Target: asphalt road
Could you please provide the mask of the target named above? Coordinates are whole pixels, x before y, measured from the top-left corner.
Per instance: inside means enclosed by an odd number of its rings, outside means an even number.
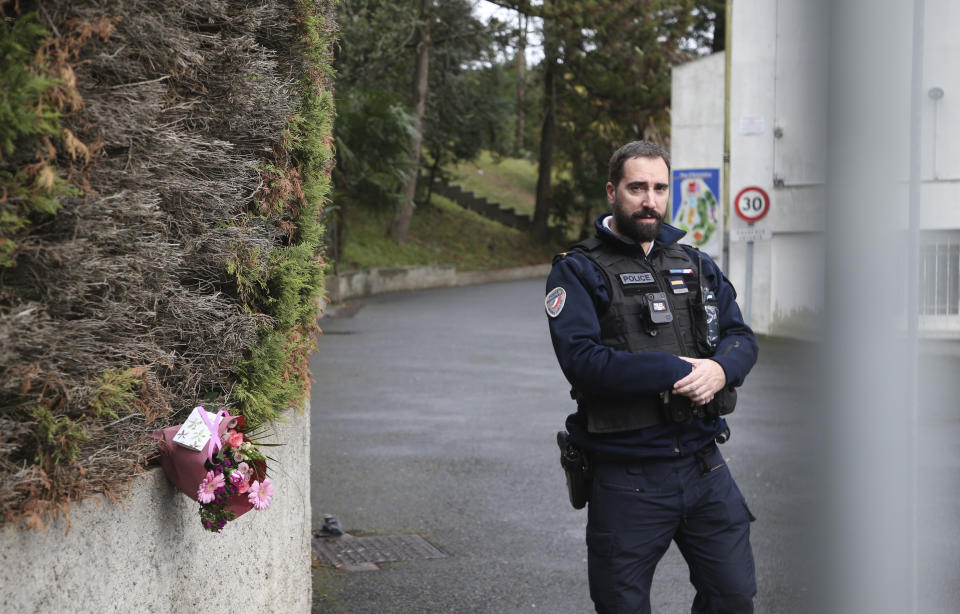
[[[322,526],[324,514],[336,514],[350,535],[419,534],[447,554],[447,558],[388,563],[373,571],[348,571],[318,565],[314,574],[314,613],[481,613],[546,612],[558,614],[593,611],[587,588],[584,535],[585,511],[573,511],[567,500],[554,437],[573,405],[552,351],[543,306],[542,279],[468,287],[386,295],[342,305],[334,317],[321,321],[324,332],[312,361],[312,502],[315,528]],[[763,338],[760,361],[741,390],[738,408],[729,420],[734,436],[721,450],[757,518],[751,530],[760,588],[755,605],[758,613],[805,612],[816,570],[810,568],[807,548],[817,528],[811,524],[811,453],[817,450],[817,429],[804,422],[811,399],[811,346],[796,342]],[[949,538],[939,532],[926,541],[923,556],[937,567],[921,578],[925,612],[956,611],[960,544],[956,532]],[[672,546],[658,568],[653,591],[654,613],[688,612],[693,595],[682,558]],[[960,453],[937,458],[931,473],[941,485],[931,506],[935,524],[950,525],[958,513],[956,467],[960,465]],[[960,412],[941,409],[957,406],[953,390],[942,390],[934,401],[940,410],[923,432],[942,446],[958,440]],[[937,358],[938,373],[960,373],[957,359]]]

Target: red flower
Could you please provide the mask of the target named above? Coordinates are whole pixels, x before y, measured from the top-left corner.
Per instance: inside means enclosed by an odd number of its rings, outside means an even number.
[[[242,433],[231,429],[225,434],[224,439],[224,443],[231,447],[235,448],[239,448],[243,444],[244,440]]]

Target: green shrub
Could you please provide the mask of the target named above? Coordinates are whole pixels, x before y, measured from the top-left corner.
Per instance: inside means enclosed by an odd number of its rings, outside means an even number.
[[[262,167],[282,189],[274,190],[280,201],[273,200],[266,209],[273,212],[282,211],[281,227],[289,229],[288,242],[265,254],[238,248],[228,267],[247,311],[272,315],[274,325],[258,330],[258,342],[237,365],[232,397],[252,427],[280,418],[282,411],[301,402],[309,388],[308,354],[314,349],[320,298],[323,291],[324,264],[322,260],[324,228],[321,214],[330,192],[329,172],[333,162],[332,132],[334,109],[329,80],[332,75],[330,49],[336,34],[335,27],[309,2],[300,2],[300,43],[305,64],[301,79],[299,112],[289,121],[284,142],[289,160],[270,163]]]
[[[82,426],[67,416],[55,416],[48,407],[37,405],[30,412],[31,418],[36,421],[35,431],[37,440],[37,452],[34,461],[41,466],[45,466],[52,462],[55,465],[76,460],[81,444],[91,438]]]
[[[125,370],[108,370],[96,378],[97,389],[91,401],[90,405],[94,415],[98,418],[110,417],[118,420],[121,412],[126,413],[135,405],[143,375],[143,369],[129,368]]]
[[[60,208],[59,198],[78,194],[77,190],[57,175],[56,169],[44,156],[27,164],[30,158],[17,160],[40,150],[52,158],[50,138],[60,134],[60,116],[55,107],[45,101],[45,95],[58,81],[45,76],[36,52],[47,32],[35,22],[36,15],[28,12],[11,23],[0,21],[0,267],[11,267],[15,265],[16,235],[30,226],[32,216],[39,214],[55,214]]]

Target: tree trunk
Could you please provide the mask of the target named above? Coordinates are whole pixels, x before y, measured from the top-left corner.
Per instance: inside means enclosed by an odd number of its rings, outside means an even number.
[[[524,114],[526,59],[525,52],[526,52],[527,18],[523,13],[518,13],[519,23],[516,63],[517,82],[516,107],[515,150],[521,152],[524,148]]]
[[[555,80],[557,69],[557,45],[553,39],[548,17],[544,17],[544,50],[545,54],[544,99],[544,116],[541,128],[540,151],[534,215],[532,224],[534,232],[542,237],[548,234],[548,219],[550,206],[551,180],[554,144],[556,128],[555,124],[556,94]],[[545,0],[544,8],[550,3]]]
[[[434,188],[437,172],[439,171],[440,159],[439,156],[434,159],[432,166],[431,164],[428,180],[428,189],[426,198],[424,202],[426,205],[430,205]]]
[[[414,123],[415,130],[410,142],[409,160],[410,166],[409,175],[404,192],[404,198],[394,219],[389,236],[403,244],[407,239],[415,205],[414,201],[421,153],[423,121],[428,87],[428,72],[429,54],[431,45],[430,28],[431,0],[421,0],[420,13],[419,39],[417,47],[417,57],[413,81]]]

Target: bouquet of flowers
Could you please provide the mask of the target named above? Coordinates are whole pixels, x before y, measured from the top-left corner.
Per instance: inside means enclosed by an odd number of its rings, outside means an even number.
[[[169,479],[184,493],[200,503],[200,516],[203,527],[211,532],[220,532],[229,520],[233,520],[251,509],[262,510],[268,507],[273,497],[273,483],[267,475],[266,457],[251,440],[243,416],[231,416],[226,410],[211,415],[201,407],[196,407],[185,423],[155,432],[151,436],[157,439],[161,454],[161,463]]]

